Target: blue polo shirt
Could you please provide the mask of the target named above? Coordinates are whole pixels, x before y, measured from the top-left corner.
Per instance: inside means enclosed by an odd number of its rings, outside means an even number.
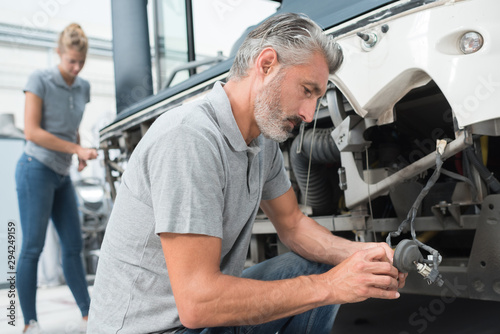
[[[72,86],[68,86],[64,80],[57,66],[44,70],[37,70],[30,76],[23,92],[28,91],[38,96],[43,100],[42,111],[41,128],[62,139],[71,142],[76,143],[77,133],[86,104],[90,101],[90,86],[89,82],[77,76]],[[67,175],[72,162],[72,154],[63,153],[47,149],[32,142],[28,141],[25,147],[25,153],[33,157],[57,173],[63,175]]]

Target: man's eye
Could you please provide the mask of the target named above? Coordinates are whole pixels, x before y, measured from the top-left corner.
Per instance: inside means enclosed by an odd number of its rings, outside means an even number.
[[[311,92],[308,88],[304,87],[304,91],[305,95],[309,97],[309,95],[310,97],[312,93]]]

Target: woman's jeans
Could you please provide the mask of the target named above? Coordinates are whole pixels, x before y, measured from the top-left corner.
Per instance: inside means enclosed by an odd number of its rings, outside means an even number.
[[[49,218],[53,221],[61,243],[63,272],[67,283],[83,316],[88,314],[90,299],[81,256],[82,246],[82,239],[75,192],[70,177],[58,174],[32,157],[23,154],[18,162],[16,170],[16,181],[22,233],[22,245],[17,268],[17,286],[20,303],[26,325],[31,320],[37,320],[36,309],[37,269],[39,257],[44,245]]]
[[[326,334],[331,332],[335,318],[340,305],[330,305],[313,309],[305,313],[259,325],[238,327],[225,327],[198,329],[195,330],[185,329],[175,333],[190,334],[198,333],[205,334],[212,334],[253,333],[257,334],[296,333]],[[292,252],[289,252],[265,261],[246,269],[243,273],[243,277],[266,281],[286,279],[304,275],[320,274],[325,272],[332,268],[332,266],[317,263],[309,261]],[[270,309],[270,303],[272,303],[272,297],[262,301],[262,311],[265,312]]]

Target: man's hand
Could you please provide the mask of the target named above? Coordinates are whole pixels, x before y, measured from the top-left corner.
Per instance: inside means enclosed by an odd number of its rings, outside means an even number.
[[[369,243],[360,243],[358,244],[363,245],[362,249],[367,249],[375,247],[380,247],[384,248],[385,251],[387,256],[390,261],[391,264],[393,264],[394,251],[388,244],[384,242],[377,243],[371,242],[367,242]],[[403,273],[399,272],[398,275],[398,280],[399,284],[398,289],[404,288],[406,277],[407,279],[408,273]]]
[[[392,264],[392,258],[387,257],[387,249],[381,245],[367,248],[357,252],[323,275],[327,282],[331,288],[333,299],[338,302],[347,303],[359,302],[371,298],[394,299],[399,297],[397,290],[400,286],[398,270]]]

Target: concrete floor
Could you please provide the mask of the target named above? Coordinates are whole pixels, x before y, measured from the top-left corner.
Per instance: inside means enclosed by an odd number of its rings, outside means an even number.
[[[500,302],[495,302],[460,299],[444,302],[438,297],[403,294],[397,301],[379,300],[369,300],[361,303],[342,305],[338,315],[332,333],[341,334],[447,334],[500,334]],[[38,289],[38,299],[39,321],[45,334],[71,334],[80,321],[80,313],[67,286],[59,286]],[[0,293],[0,334],[21,334],[23,325],[23,319],[19,307],[19,303],[16,299],[16,327],[10,326],[6,317],[8,305],[10,301],[7,295],[7,290],[3,289]],[[92,294],[92,286],[88,289]]]
[[[39,288],[37,292],[37,304],[38,320],[44,334],[69,334],[74,333],[81,320],[81,314],[73,298],[69,289],[66,285],[62,286]],[[2,310],[0,314],[0,334],[21,334],[24,326],[24,320],[19,306],[19,302],[16,298],[16,315],[15,328],[7,323],[11,320],[6,317],[6,310],[9,304],[10,300],[7,293],[8,290],[2,289],[0,292],[0,310]],[[92,291],[92,287],[89,287],[90,294]]]

